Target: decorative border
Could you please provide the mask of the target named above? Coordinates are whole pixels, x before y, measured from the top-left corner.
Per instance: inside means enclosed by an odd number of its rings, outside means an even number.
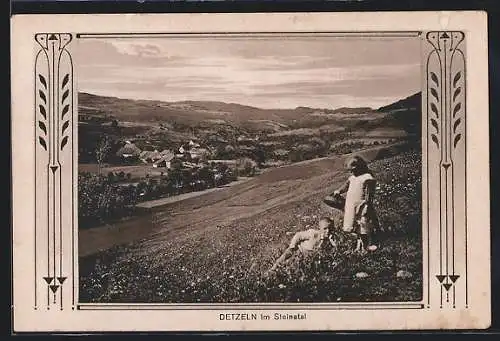
[[[426,93],[423,106],[426,110],[426,122],[427,134],[426,138],[427,196],[427,219],[428,239],[434,233],[438,233],[439,245],[439,254],[433,254],[428,246],[428,260],[434,264],[434,277],[430,272],[433,265],[428,265],[428,278],[435,277],[439,286],[439,308],[446,306],[457,307],[457,290],[461,291],[459,304],[468,307],[467,245],[466,200],[466,119],[465,115],[466,101],[466,76],[464,47],[465,33],[455,31],[431,31],[425,35],[427,46],[430,50],[427,57],[426,68]],[[440,191],[431,196],[431,191],[435,188]],[[431,293],[427,299],[427,305],[430,305]],[[457,281],[463,276],[462,285]],[[430,170],[435,176],[429,176]],[[435,225],[436,231],[431,230]]]
[[[46,301],[46,309],[59,305],[61,311],[65,308],[65,298],[69,294],[63,289],[68,277],[72,278],[72,285],[74,289],[74,261],[69,265],[63,255],[68,253],[65,246],[70,246],[72,260],[74,260],[74,209],[70,211],[69,207],[74,208],[74,156],[74,90],[72,57],[67,48],[74,37],[69,33],[41,33],[34,36],[40,48],[35,58],[35,138],[37,147],[35,155],[35,252],[34,273],[35,286],[34,309],[38,309]],[[75,292],[70,290],[71,301],[74,306]],[[70,245],[66,241],[71,241]]]
[[[39,47],[35,60],[35,193],[35,218],[34,309],[57,307],[62,310],[69,305],[75,310],[131,310],[274,309],[278,308],[293,309],[428,309],[434,307],[447,308],[468,307],[467,245],[466,186],[466,135],[465,131],[466,79],[464,45],[465,36],[463,32],[397,32],[266,32],[165,34],[161,33],[136,34],[132,33],[76,34],[77,39],[116,38],[218,37],[216,36],[268,37],[277,35],[351,37],[421,37],[423,53],[422,126],[423,182],[428,186],[422,186],[424,203],[423,240],[427,239],[424,255],[423,285],[424,293],[422,302],[333,303],[297,304],[122,304],[78,304],[78,263],[76,234],[78,230],[75,189],[76,185],[75,146],[77,123],[77,108],[72,56],[68,47],[74,36],[69,33],[41,33],[34,35]],[[72,290],[63,290],[67,277],[71,277]],[[431,241],[439,240],[439,248],[431,248]]]

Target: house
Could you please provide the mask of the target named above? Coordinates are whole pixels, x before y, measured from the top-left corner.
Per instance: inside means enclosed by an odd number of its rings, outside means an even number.
[[[162,154],[157,150],[153,150],[155,151],[150,152],[149,159],[152,161],[150,162],[155,162],[160,159],[162,158]]]
[[[136,145],[128,141],[127,142],[127,143],[118,150],[116,154],[119,157],[124,159],[139,158],[141,151]]]
[[[158,168],[165,168],[169,170],[175,168],[176,168],[180,169],[184,167],[184,165],[183,161],[175,157],[171,159],[167,158],[159,160],[153,164],[153,167]]]
[[[165,149],[159,153],[159,155],[158,159],[159,159],[163,157],[171,156],[172,155],[176,155],[171,150]]]
[[[162,156],[161,153],[156,150],[152,151],[143,151],[141,152],[139,157],[141,160],[142,161],[146,163],[151,163],[155,162],[160,159],[161,159]]]
[[[142,162],[146,163],[150,162],[147,160],[149,159],[148,157],[150,153],[150,151],[142,151],[139,156],[139,158]]]
[[[172,168],[171,167],[171,163],[175,158],[175,154],[169,151],[171,153],[166,153],[153,163],[153,167],[157,168],[161,168],[164,167],[168,169]]]
[[[197,143],[192,140],[190,140],[188,144],[190,148],[199,148],[200,146],[201,145]]]
[[[210,151],[207,149],[206,148],[194,147],[189,152],[191,156],[192,159],[206,159],[210,155]]]

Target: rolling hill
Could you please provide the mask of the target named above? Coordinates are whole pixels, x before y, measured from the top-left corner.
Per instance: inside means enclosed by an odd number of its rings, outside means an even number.
[[[415,136],[420,137],[421,133],[421,123],[422,117],[421,113],[422,109],[421,102],[422,98],[421,91],[408,97],[384,107],[379,108],[378,111],[385,113],[384,118],[378,122],[381,126],[393,127],[397,127],[402,129],[409,134]]]
[[[285,128],[290,126],[301,127],[320,126],[328,122],[351,118],[361,119],[373,116],[381,116],[378,111],[365,107],[357,108],[321,109],[305,107],[299,107],[292,109],[265,109],[233,103],[203,101],[163,102],[159,101],[123,99],[114,97],[107,97],[86,93],[79,93],[79,109],[81,114],[106,115],[114,117],[122,121],[173,121],[188,125],[206,122],[217,124],[228,124],[249,127],[255,126],[257,128],[263,124]]]
[[[261,141],[278,144],[289,149],[294,145],[308,143],[309,139],[320,138],[330,144],[333,140],[337,143],[363,141],[369,141],[408,138],[415,140],[420,139],[421,123],[421,94],[417,93],[386,106],[375,109],[364,107],[353,108],[321,109],[300,106],[293,109],[265,109],[232,103],[205,101],[166,102],[146,100],[135,100],[101,96],[87,93],[79,93],[78,103],[80,119],[79,132],[79,139],[82,152],[92,154],[98,140],[104,134],[123,140],[141,136],[157,148],[167,148],[193,138],[200,137],[220,136],[227,140],[239,136],[248,134],[261,136]],[[85,116],[98,118],[94,121],[84,122]]]

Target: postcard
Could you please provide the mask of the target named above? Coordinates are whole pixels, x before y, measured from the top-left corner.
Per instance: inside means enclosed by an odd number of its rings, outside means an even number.
[[[15,332],[208,331],[327,331],[449,329],[484,329],[490,325],[490,251],[487,20],[484,12],[418,12],[195,14],[17,15],[11,18],[12,112],[13,288],[13,327]]]

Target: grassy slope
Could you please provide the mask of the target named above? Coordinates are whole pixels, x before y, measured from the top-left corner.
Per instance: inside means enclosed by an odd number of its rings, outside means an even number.
[[[306,196],[301,200],[278,206],[254,216],[233,221],[229,225],[210,223],[185,231],[174,232],[161,241],[162,245],[156,249],[154,244],[126,245],[113,248],[105,252],[80,260],[80,300],[102,302],[286,302],[309,301],[319,302],[344,301],[400,301],[419,300],[422,292],[422,282],[420,170],[420,153],[408,152],[373,162],[371,166],[379,180],[380,188],[377,195],[377,204],[381,222],[387,231],[379,236],[380,249],[372,254],[362,257],[350,252],[350,241],[342,239],[337,250],[327,249],[316,255],[306,258],[296,257],[282,270],[271,276],[264,276],[265,271],[286,247],[294,232],[316,225],[317,219],[325,213],[320,204],[322,196],[315,194]],[[404,280],[395,277],[397,270],[406,270],[414,274],[412,278]],[[366,271],[370,276],[365,279],[355,279],[354,274],[359,271]],[[323,181],[328,182],[332,178],[324,177]],[[327,184],[317,183],[317,187]]]

